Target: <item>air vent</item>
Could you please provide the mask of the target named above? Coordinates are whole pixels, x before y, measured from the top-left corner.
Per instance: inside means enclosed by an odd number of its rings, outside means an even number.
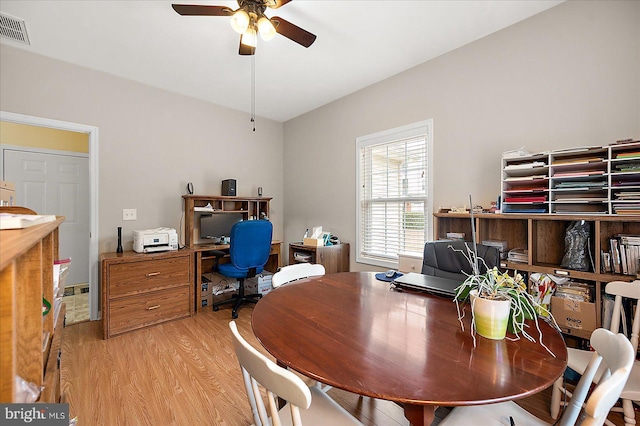
[[[27,33],[25,20],[11,16],[4,13],[0,12],[0,36],[8,38],[25,44],[30,45],[29,39]]]

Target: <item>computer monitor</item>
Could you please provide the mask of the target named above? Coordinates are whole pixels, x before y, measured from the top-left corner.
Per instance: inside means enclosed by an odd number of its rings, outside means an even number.
[[[222,236],[229,237],[231,233],[231,229],[235,223],[242,221],[243,217],[241,213],[215,213],[211,214],[204,214],[200,216],[200,239],[211,239],[218,242]]]

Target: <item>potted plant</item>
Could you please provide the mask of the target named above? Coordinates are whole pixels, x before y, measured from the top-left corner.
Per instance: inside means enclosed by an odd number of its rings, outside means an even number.
[[[467,245],[466,254],[463,250],[451,249],[461,252],[470,263],[473,271],[456,290],[455,301],[457,307],[459,319],[463,329],[464,308],[460,306],[462,302],[470,301],[472,316],[472,334],[475,342],[475,333],[491,339],[501,339],[505,338],[507,330],[514,335],[510,339],[526,338],[532,341],[537,341],[530,333],[528,320],[532,320],[538,333],[538,342],[551,353],[542,341],[542,333],[538,323],[540,315],[544,315],[559,329],[550,312],[527,292],[527,286],[522,275],[517,272],[510,276],[507,272],[502,273],[496,268],[489,269],[481,258]],[[486,272],[480,273],[480,264],[484,264]]]

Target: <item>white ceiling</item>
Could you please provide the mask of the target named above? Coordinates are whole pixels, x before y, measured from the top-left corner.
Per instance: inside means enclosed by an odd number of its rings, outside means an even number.
[[[268,42],[259,41],[255,58],[256,82],[256,115],[283,122],[527,18],[562,2],[555,0],[442,1],[366,0],[295,0],[276,10],[267,9],[267,17],[279,16],[317,35],[317,41],[307,49],[280,35]],[[237,8],[236,1],[197,0],[153,1],[89,1],[79,0],[17,1],[1,0],[0,11],[25,20],[31,45],[27,46],[0,36],[2,43],[61,60],[126,78],[249,113],[251,106],[251,58],[237,55],[239,38],[230,26],[228,17],[188,17],[178,15],[171,7],[171,3],[222,5]]]

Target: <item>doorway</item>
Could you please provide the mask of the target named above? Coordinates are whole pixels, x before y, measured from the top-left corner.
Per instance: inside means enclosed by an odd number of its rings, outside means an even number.
[[[100,319],[98,278],[99,274],[97,221],[98,213],[97,191],[98,163],[97,157],[98,131],[96,127],[5,112],[0,112],[0,121],[30,126],[37,130],[53,129],[84,134],[88,141],[88,148],[81,152],[75,152],[71,149],[62,152],[53,137],[43,136],[29,146],[13,146],[2,143],[2,161],[0,165],[0,175],[3,180],[16,181],[17,192],[22,189],[22,195],[17,197],[22,204],[40,213],[64,215],[66,219],[60,229],[60,258],[72,257],[72,262],[67,283],[88,283],[88,301],[89,319],[94,320]],[[54,173],[46,173],[43,171],[56,169]]]

